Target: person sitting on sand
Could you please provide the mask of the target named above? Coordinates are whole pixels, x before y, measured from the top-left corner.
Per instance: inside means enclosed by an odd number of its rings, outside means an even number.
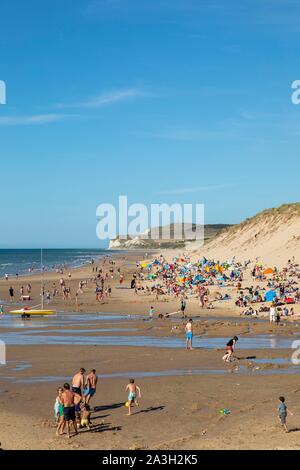
[[[90,408],[88,404],[82,404],[81,409],[81,420],[80,424],[81,428],[87,428],[89,431],[91,427],[91,413]]]
[[[64,391],[60,399],[64,407],[64,418],[62,422],[58,427],[57,432],[58,435],[61,435],[63,427],[66,423],[67,429],[67,437],[70,438],[70,422],[72,422],[74,429],[75,435],[79,434],[78,433],[76,424],[75,407],[75,393],[70,390],[70,386],[67,382],[64,386]]]
[[[191,318],[186,325],[185,329],[186,335],[186,349],[189,350],[193,350],[193,321]]]
[[[129,383],[126,387],[125,391],[129,393],[128,396],[128,415],[126,416],[131,416],[131,407],[135,405],[134,404],[137,406],[139,406],[139,404],[137,400],[137,394],[139,395],[139,399],[142,399],[140,387],[135,384],[135,380],[134,379],[130,379]]]
[[[293,413],[291,413],[288,409],[286,405],[286,401],[284,397],[281,397],[279,398],[280,404],[278,408],[279,414],[279,418],[281,425],[284,429],[286,433],[288,433],[287,422],[286,423],[287,417],[287,413],[289,413],[291,417],[292,415],[293,417]]]
[[[236,345],[239,339],[235,336],[234,338],[230,340],[227,344],[226,351],[227,351],[225,356],[223,357],[223,361],[227,363],[230,363],[232,360],[233,359]]]
[[[85,380],[84,376],[85,372],[86,372],[84,368],[81,368],[79,372],[73,377],[72,384],[72,391],[77,394],[81,396],[82,396],[85,386]]]

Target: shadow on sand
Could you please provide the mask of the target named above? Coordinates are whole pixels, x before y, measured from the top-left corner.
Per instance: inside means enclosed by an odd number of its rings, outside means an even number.
[[[165,406],[160,406],[158,407],[150,407],[146,409],[139,411],[133,414],[136,414],[134,415],[141,414],[149,413],[153,412],[162,411],[165,409]]]
[[[120,426],[110,427],[111,423],[104,423],[106,424],[101,424],[93,426],[92,426],[90,430],[84,430],[80,431],[80,434],[87,433],[96,433],[113,432],[117,432],[122,430],[122,427]]]

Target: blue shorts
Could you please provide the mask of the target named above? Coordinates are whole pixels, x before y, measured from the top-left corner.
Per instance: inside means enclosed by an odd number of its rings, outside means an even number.
[[[86,389],[84,393],[86,397],[87,396],[90,396],[91,398],[94,397],[95,393],[96,393],[96,389],[92,388],[88,389]]]
[[[128,396],[128,401],[131,402],[135,402],[137,397],[136,393],[132,392],[130,392]]]
[[[287,414],[281,414],[279,415],[281,422],[282,425],[286,425],[287,418]]]
[[[186,339],[188,340],[192,340],[193,338],[193,333],[186,333]]]

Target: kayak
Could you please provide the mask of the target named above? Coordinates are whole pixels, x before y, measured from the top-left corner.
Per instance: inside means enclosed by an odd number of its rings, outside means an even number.
[[[21,309],[19,310],[15,310],[8,312],[9,314],[22,315],[41,315],[39,316],[46,315],[54,315],[56,312],[52,310],[43,310],[25,309]]]

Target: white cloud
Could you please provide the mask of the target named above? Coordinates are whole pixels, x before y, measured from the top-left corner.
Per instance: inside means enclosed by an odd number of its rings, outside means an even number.
[[[0,125],[4,126],[4,125],[8,126],[27,125],[34,125],[50,123],[54,122],[61,121],[67,117],[61,114],[42,114],[40,115],[6,116],[0,116]]]
[[[173,189],[160,191],[161,192],[157,192],[154,194],[161,195],[184,194],[200,192],[205,191],[215,191],[223,189],[228,189],[237,186],[237,183],[227,183],[229,184],[224,184],[205,186],[182,188]]]
[[[210,130],[208,129],[186,128],[176,128],[172,129],[160,131],[156,133],[148,134],[148,137],[155,139],[167,140],[176,141],[202,141],[209,140],[226,139],[237,138],[236,132],[232,129],[214,129]]]
[[[75,103],[60,103],[55,106],[58,108],[98,108],[112,104],[118,102],[127,100],[131,98],[135,98],[140,97],[145,95],[141,90],[134,88],[131,89],[117,90],[111,92],[103,93],[98,96],[86,101]]]

